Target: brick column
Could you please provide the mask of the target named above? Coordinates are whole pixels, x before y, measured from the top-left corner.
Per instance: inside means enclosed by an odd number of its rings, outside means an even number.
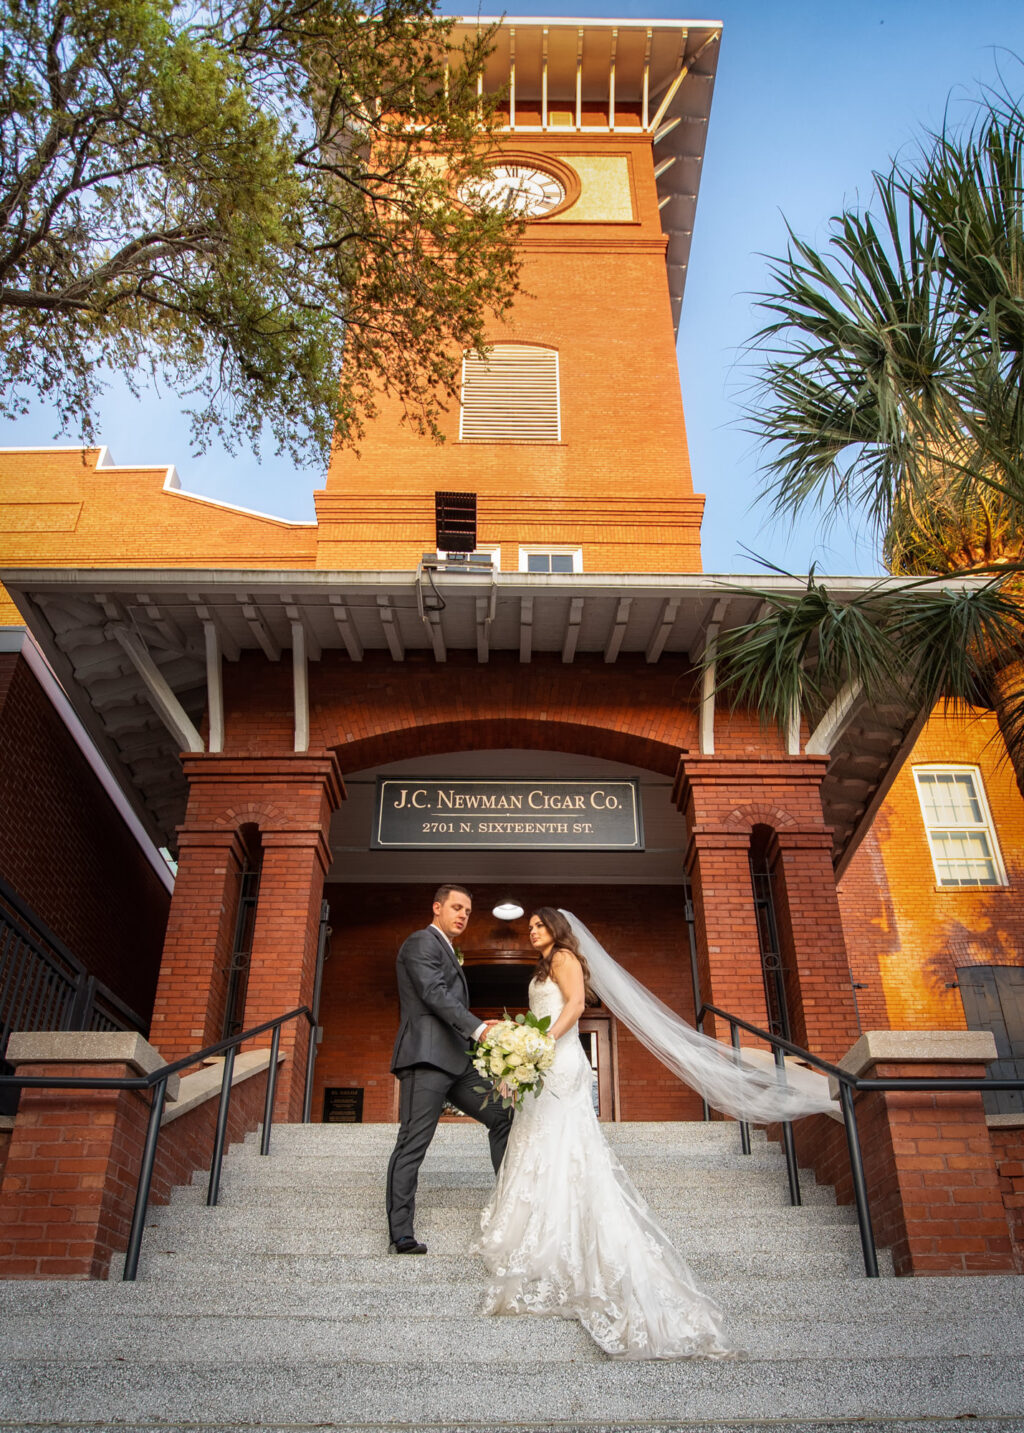
[[[263,859],[245,1009],[245,1026],[254,1026],[312,1000],[320,913],[325,878],[331,859],[326,836],[317,829],[301,830],[263,831]],[[280,1049],[286,1058],[279,1075],[274,1117],[292,1122],[301,1120],[310,1026],[304,1020],[291,1022],[282,1028]],[[269,1044],[270,1036],[258,1037],[256,1044]]]
[[[179,859],[150,1031],[169,1062],[220,1040],[228,985],[228,975],[240,889],[240,874],[246,853],[236,830],[197,824],[184,826],[179,835]]]
[[[328,840],[330,819],[344,792],[335,757],[330,753],[241,756],[220,753],[187,756],[183,764],[191,788],[186,820],[180,831],[181,861],[172,904],[152,1024],[153,1037],[168,1060],[179,1058],[220,1039],[244,851],[239,833],[244,826],[257,826],[262,840],[263,860],[244,1022],[249,1027],[309,1001],[316,936],[315,919],[330,858]],[[282,1067],[280,1086],[286,1117],[296,1118],[294,1094],[296,1079],[300,1089],[305,1062],[304,1036],[294,1052],[295,1028],[282,1033],[282,1050],[294,1056]]]
[[[767,853],[772,873],[775,911],[794,1042],[829,1060],[837,1060],[858,1036],[857,1016],[836,888],[830,831],[793,827],[776,830]]]
[[[692,827],[685,861],[692,888],[697,944],[697,959],[702,999],[765,1029],[767,1018],[764,985],[749,866],[749,835]],[[728,1025],[709,1017],[704,1027],[706,1033],[727,1042],[731,1037]],[[742,1044],[753,1038],[740,1031]]]
[[[856,1097],[856,1112],[877,1244],[891,1247],[897,1275],[1014,1273],[1014,1253],[981,1093],[864,1093]],[[997,1051],[990,1032],[906,1031],[866,1032],[839,1063],[853,1074],[873,1078],[907,1076],[982,1077]]]
[[[858,1033],[831,855],[831,833],[824,823],[819,788],[829,760],[818,757],[686,757],[682,760],[675,790],[676,803],[685,816],[690,837],[686,866],[693,884],[703,998],[763,1027],[767,1023],[762,965],[749,870],[751,832],[756,825],[772,832],[769,858],[773,863],[775,912],[787,975],[786,986],[795,1039],[827,1058],[838,1058]]]
[[[56,1278],[83,1279],[107,1277],[112,1254],[126,1247],[151,1099],[147,1091],[58,1090],[24,1089],[13,1129],[0,1194],[0,1278]],[[165,1063],[159,1053],[136,1033],[46,1032],[12,1034],[7,1057],[18,1074],[61,1077],[132,1078],[155,1070]],[[177,1095],[178,1079],[168,1083],[168,1095]]]

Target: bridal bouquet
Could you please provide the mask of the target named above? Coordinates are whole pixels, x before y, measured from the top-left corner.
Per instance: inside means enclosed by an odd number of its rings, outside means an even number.
[[[520,1106],[528,1093],[539,1094],[544,1082],[544,1074],[551,1067],[555,1052],[555,1042],[547,1033],[550,1017],[537,1018],[532,1012],[506,1018],[490,1028],[471,1052],[474,1066],[478,1072],[496,1082],[489,1090],[483,1104],[500,1099],[505,1108]]]

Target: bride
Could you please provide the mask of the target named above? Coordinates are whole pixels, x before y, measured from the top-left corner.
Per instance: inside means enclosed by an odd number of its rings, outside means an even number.
[[[492,1272],[483,1311],[495,1315],[536,1314],[577,1318],[606,1354],[629,1358],[729,1357],[734,1353],[722,1335],[723,1312],[695,1284],[690,1270],[604,1140],[592,1103],[592,1071],[578,1036],[578,1020],[593,989],[655,1054],[720,1108],[738,1117],[762,1122],[820,1111],[831,1106],[827,1080],[793,1089],[780,1083],[774,1072],[736,1064],[732,1050],[694,1031],[616,963],[575,916],[544,906],[530,917],[529,934],[540,959],[530,987],[530,1009],[539,1017],[549,1016],[557,1053],[539,1096],[528,1096],[516,1114],[494,1192],[481,1214],[481,1232],[473,1247]]]

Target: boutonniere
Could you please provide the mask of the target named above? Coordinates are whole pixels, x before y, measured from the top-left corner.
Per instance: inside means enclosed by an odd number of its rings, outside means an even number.
[[[461,948],[457,946],[453,946],[455,956],[460,967],[464,965],[464,956]]]

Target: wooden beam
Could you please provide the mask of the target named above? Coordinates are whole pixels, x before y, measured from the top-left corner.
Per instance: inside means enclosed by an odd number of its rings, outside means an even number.
[[[545,26],[542,31],[542,130],[548,130],[548,42],[549,30]]]
[[[291,624],[293,632],[296,622],[302,626],[305,636],[305,652],[308,660],[319,661],[322,655],[322,650],[319,642],[311,629],[308,616],[304,612],[300,605],[284,594],[285,614]]]
[[[224,716],[221,647],[217,627],[212,621],[203,622],[206,665],[208,718],[209,722],[208,749],[212,752],[222,752],[224,748]]]
[[[667,598],[663,603],[658,625],[652,636],[645,653],[646,662],[650,664],[657,662],[662,653],[676,621],[681,604],[681,598]]]
[[[579,29],[577,33],[576,78],[576,105],[575,128],[580,131],[582,125],[582,59],[584,36],[584,29]]]
[[[801,722],[801,711],[799,701],[794,701],[791,706],[788,719],[786,732],[787,754],[793,756],[798,756],[800,752]]]
[[[341,597],[333,595],[329,598],[332,614],[349,656],[352,661],[362,661],[364,654],[364,647],[355,628],[349,609]]]
[[[605,649],[604,658],[605,663],[612,663],[616,661],[627,629],[632,599],[624,596],[618,603],[614,620]]]
[[[379,614],[381,619],[384,635],[392,657],[396,661],[404,661],[405,651],[398,625],[395,612],[392,607],[390,598],[385,596],[378,596],[377,601]]]
[[[521,663],[530,663],[532,654],[532,643],[534,612],[534,596],[522,596],[520,600],[520,650],[519,654]]]
[[[475,601],[477,645],[477,657],[479,663],[487,663],[489,659],[489,642],[490,624],[493,619],[493,601],[485,597],[477,597]]]
[[[118,642],[143,682],[155,709],[181,750],[201,753],[205,748],[200,734],[138,636],[121,623],[113,622],[108,625],[108,634]]]
[[[309,751],[309,706],[307,644],[307,635],[305,627],[301,620],[291,620],[294,722],[294,749],[297,753]]]
[[[575,597],[571,599],[562,652],[562,663],[571,663],[574,659],[584,611],[584,599],[580,597]]]
[[[864,688],[859,681],[851,681],[846,683],[835,697],[808,739],[805,749],[807,754],[818,755],[830,754],[847,727]]]
[[[649,126],[650,69],[650,61],[652,42],[652,29],[646,31],[645,49],[643,63],[642,100],[642,129],[646,132]]]
[[[260,609],[248,594],[240,593],[238,597],[242,614],[252,634],[268,660],[275,662],[280,660],[282,648],[270,630]]]
[[[702,672],[698,731],[699,749],[700,755],[714,755],[715,749],[714,737],[716,665],[714,659],[714,655],[719,628],[717,623],[712,623],[707,629],[705,637],[705,650],[711,658]]]
[[[240,646],[225,625],[223,616],[209,605],[199,593],[189,592],[186,597],[193,604],[198,619],[203,623],[212,622],[217,626],[221,649],[225,658],[233,662],[238,661],[240,654]]]

